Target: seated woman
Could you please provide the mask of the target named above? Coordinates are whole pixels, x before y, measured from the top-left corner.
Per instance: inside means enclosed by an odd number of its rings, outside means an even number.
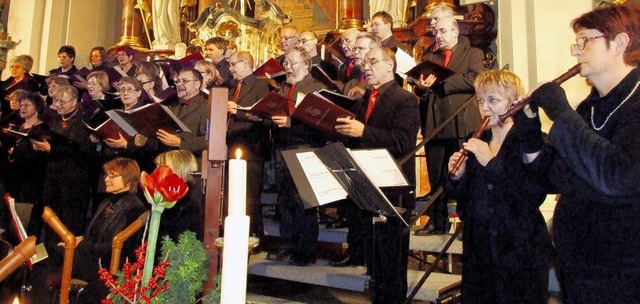
[[[105,163],[103,167],[105,173],[104,182],[106,186],[107,197],[102,201],[90,223],[82,235],[76,237],[76,246],[72,277],[85,281],[89,284],[85,289],[86,294],[82,295],[80,300],[84,303],[99,303],[108,294],[108,290],[100,280],[98,275],[99,263],[105,268],[109,267],[111,260],[111,249],[113,238],[127,227],[145,211],[145,207],[136,194],[138,189],[140,170],[136,162],[126,158],[118,158]],[[142,229],[125,243],[121,255],[123,264],[126,256],[134,261],[134,251],[140,244]]]
[[[199,240],[203,240],[203,223],[204,219],[203,208],[203,200],[200,180],[193,177],[192,173],[197,171],[197,162],[195,156],[188,150],[181,149],[168,151],[159,155],[155,159],[155,164],[159,167],[164,166],[168,166],[179,176],[185,180],[190,190],[185,197],[178,201],[174,207],[169,209],[165,209],[162,216],[163,220],[160,222],[159,239],[168,234],[175,242],[181,233],[187,230],[195,232]]]
[[[41,217],[43,210],[42,194],[47,158],[46,152],[34,150],[30,141],[26,138],[18,138],[12,146],[8,148],[9,161],[7,170],[1,173],[7,177],[6,186],[7,190],[17,203],[26,203],[34,205],[26,228],[28,236],[34,235],[39,238],[43,222]],[[27,134],[31,138],[43,140],[49,137],[50,129],[42,120],[42,114],[45,107],[43,98],[36,92],[29,92],[18,97],[20,112],[20,116],[24,121],[21,125],[10,128],[16,131]]]

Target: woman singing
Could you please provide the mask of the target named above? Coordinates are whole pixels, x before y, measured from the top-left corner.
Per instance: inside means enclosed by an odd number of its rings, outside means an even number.
[[[41,217],[43,210],[42,193],[47,157],[45,151],[38,151],[34,150],[32,144],[27,138],[31,138],[41,140],[45,140],[49,135],[49,126],[42,121],[42,114],[45,108],[44,101],[38,93],[28,93],[20,96],[18,100],[20,104],[19,110],[20,116],[24,121],[21,125],[13,128],[13,130],[27,135],[29,137],[17,139],[14,146],[9,148],[9,165],[7,175],[7,189],[16,202],[33,204],[33,208],[31,214],[27,231],[28,235],[34,235],[39,237],[43,222]]]
[[[532,111],[527,110],[527,115],[516,119],[516,126],[526,129],[532,134],[539,133],[539,119],[534,114],[536,106],[541,106],[553,122],[549,133],[552,146],[544,146],[540,143],[525,156],[536,176],[553,191],[561,194],[555,210],[553,229],[554,241],[560,257],[563,292],[568,303],[638,303],[640,299],[640,220],[640,142],[637,138],[640,127],[640,28],[640,5],[626,4],[598,8],[573,20],[571,26],[576,35],[576,43],[571,45],[571,53],[580,65],[580,74],[594,84],[591,92],[574,111],[569,105],[563,89],[555,83],[544,84],[531,94]]]
[[[529,179],[523,163],[519,137],[511,119],[501,124],[497,115],[503,114],[524,91],[521,81],[513,72],[488,70],[481,73],[475,81],[475,85],[481,117],[490,117],[488,127],[479,138],[472,138],[462,146],[471,154],[453,176],[449,176],[446,186],[447,192],[458,201],[458,211],[464,224],[462,295],[463,303],[547,303],[548,269],[552,246],[545,222],[539,208],[546,196],[544,189],[536,185]],[[450,171],[461,156],[461,152],[455,152],[447,163]]]

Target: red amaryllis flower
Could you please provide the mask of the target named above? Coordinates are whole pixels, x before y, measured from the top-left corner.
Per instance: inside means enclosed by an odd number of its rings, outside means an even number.
[[[189,190],[184,180],[173,172],[171,168],[167,166],[157,168],[150,176],[145,172],[141,172],[140,184],[143,189],[148,201],[157,206],[161,206],[167,208],[171,208],[176,201],[184,197]]]

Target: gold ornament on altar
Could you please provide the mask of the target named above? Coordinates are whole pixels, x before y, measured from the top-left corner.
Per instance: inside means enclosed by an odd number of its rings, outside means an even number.
[[[206,41],[213,37],[221,37],[231,41],[237,45],[238,50],[247,51],[253,56],[256,66],[264,62],[270,58],[277,57],[279,50],[279,40],[277,40],[278,32],[283,25],[292,22],[291,15],[285,14],[272,0],[261,0],[256,3],[257,8],[256,12],[263,11],[265,12],[258,17],[254,18],[247,17],[243,15],[238,11],[227,7],[212,6],[205,8],[194,22],[188,24],[188,29],[195,34],[195,38],[189,42],[192,44],[203,46]]]

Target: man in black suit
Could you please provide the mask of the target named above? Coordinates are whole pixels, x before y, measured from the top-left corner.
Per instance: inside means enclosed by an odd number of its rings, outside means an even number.
[[[263,182],[263,166],[265,161],[270,159],[271,147],[269,132],[270,122],[266,122],[259,118],[254,116],[247,112],[237,110],[238,106],[249,107],[253,105],[270,91],[270,86],[266,80],[257,78],[253,73],[254,60],[249,52],[237,52],[229,58],[231,73],[238,84],[234,90],[229,90],[227,109],[230,116],[228,124],[227,140],[229,159],[234,158],[236,149],[242,149],[243,157],[248,162],[247,173],[247,212],[251,218],[251,227],[250,232],[260,239],[264,234],[261,204],[261,197]]]
[[[355,46],[356,41],[360,32],[357,28],[351,28],[346,30],[342,35],[342,42],[341,47],[344,53],[347,60],[340,68],[338,72],[338,80],[345,84],[353,79],[357,79],[360,77],[361,71],[356,65]],[[346,94],[349,92],[345,90],[344,93]]]
[[[280,44],[283,53],[288,51],[288,50],[296,47],[298,43],[299,29],[292,24],[288,24],[283,26],[280,30],[279,34]],[[276,60],[279,64],[283,65],[285,60],[284,53],[276,58]]]
[[[225,53],[227,50],[227,46],[228,42],[224,39],[219,37],[214,37],[209,39],[205,43],[204,54],[206,59],[214,63],[219,74],[220,78],[215,81],[217,85],[223,86],[233,90],[237,83],[230,71],[229,62],[225,58]]]
[[[434,26],[435,42],[425,52],[422,59],[436,62],[453,70],[457,73],[442,81],[430,76],[425,79],[420,79],[417,84],[416,93],[420,98],[420,113],[422,121],[422,135],[424,136],[443,122],[457,110],[466,101],[475,95],[473,84],[478,74],[485,69],[482,61],[484,57],[481,50],[471,47],[467,38],[459,35],[459,28],[456,20],[451,17],[440,18]],[[426,148],[429,177],[431,188],[435,189],[444,182],[447,172],[447,161],[452,154],[460,149],[462,142],[468,134],[473,133],[481,121],[478,111],[473,107],[467,107],[433,139],[427,143]],[[447,208],[447,200],[443,195],[429,208],[428,213],[430,217],[429,225],[415,234],[445,233],[448,215]]]
[[[312,31],[304,31],[298,35],[298,46],[304,49],[308,53],[311,58],[312,64],[320,67],[332,80],[336,80],[338,71],[337,64],[333,62],[333,58],[332,58],[329,53],[327,58],[323,58],[322,50],[320,46],[317,45],[318,41],[318,37],[316,33]]]
[[[403,46],[394,36],[392,31],[393,25],[393,17],[388,13],[384,11],[379,11],[374,14],[371,19],[371,23],[372,31],[376,36],[380,38],[382,42],[382,46],[390,49],[395,52],[399,48],[404,50]]]
[[[319,131],[299,121],[288,116],[273,116],[272,121],[276,127],[272,133],[275,153],[276,183],[279,187],[278,191],[277,204],[281,219],[280,224],[280,232],[281,246],[280,250],[268,254],[266,259],[275,260],[290,259],[291,265],[304,266],[315,263],[316,259],[315,251],[319,232],[317,209],[305,209],[292,177],[282,157],[282,151],[293,149],[312,148],[321,147],[326,141],[324,135]],[[327,87],[310,75],[311,63],[311,57],[301,48],[293,48],[285,52],[284,66],[287,79],[280,89],[278,93],[294,101],[298,93],[309,93],[323,89]]]
[[[178,134],[172,134],[164,130],[157,131],[157,139],[163,144],[169,147],[190,150],[198,160],[206,146],[206,123],[209,116],[209,110],[207,101],[200,92],[202,77],[200,73],[193,68],[185,68],[180,71],[178,76],[174,81],[176,85],[177,95],[180,101],[169,106],[170,110],[188,127],[191,132],[185,132]]]
[[[418,109],[418,99],[395,82],[395,63],[393,51],[386,48],[377,48],[368,52],[363,65],[366,76],[372,90],[368,90],[355,107],[356,119],[337,119],[340,124],[335,128],[339,133],[350,138],[347,142],[351,148],[387,149],[396,160],[400,160],[414,148],[420,123]],[[369,267],[375,264],[375,269],[369,269],[372,275],[373,303],[402,303],[406,297],[407,287],[407,271],[409,240],[409,233],[403,233],[404,225],[400,218],[389,217],[386,223],[376,224],[375,233],[375,247],[366,252],[374,254],[367,263]],[[415,193],[412,191],[402,196],[401,200],[392,202],[404,219],[408,221],[415,204]],[[361,212],[360,227],[366,234],[365,241],[369,243],[373,234],[371,226],[371,218],[375,215],[367,212]],[[402,171],[410,185],[415,184],[415,165],[413,157],[402,166]]]

